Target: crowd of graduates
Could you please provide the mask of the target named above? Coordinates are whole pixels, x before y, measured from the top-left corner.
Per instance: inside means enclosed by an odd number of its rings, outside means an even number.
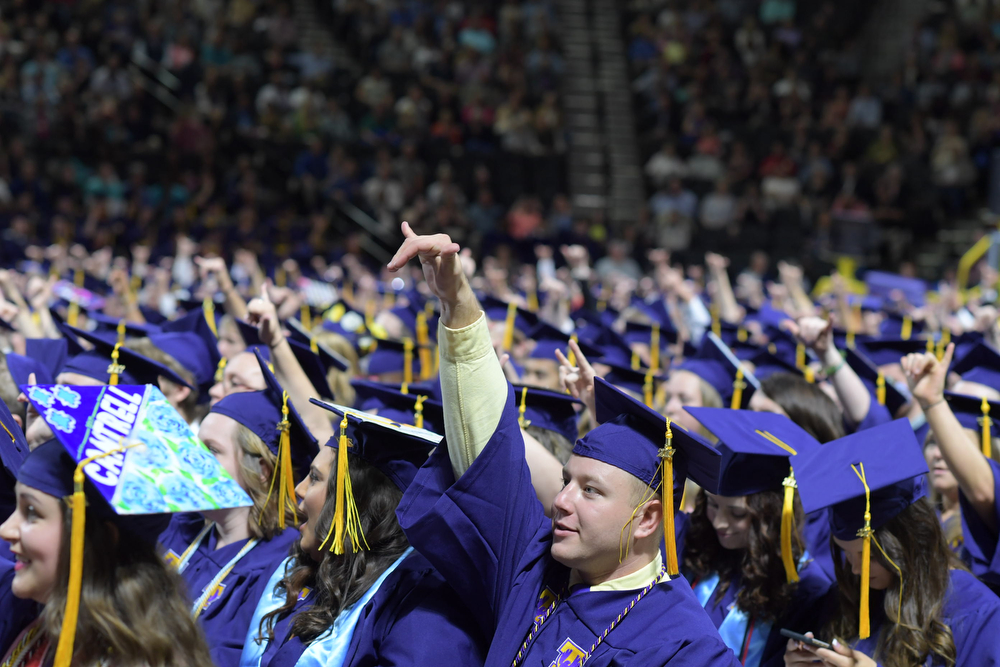
[[[267,273],[245,258],[231,266],[186,240],[180,245],[193,279],[186,288],[147,268],[147,256],[46,252],[0,273],[1,498],[0,637],[5,665],[505,665],[990,665],[1000,663],[1000,511],[998,507],[1000,380],[995,272],[983,262],[972,290],[876,271],[834,273],[807,290],[799,267],[782,263],[773,282],[745,271],[731,284],[725,257],[708,254],[704,266],[681,267],[663,250],[651,252],[652,274],[634,279],[626,257],[592,267],[583,246],[539,247],[536,263],[514,278],[487,260],[481,266],[446,234],[419,235],[403,222],[401,247],[378,272],[348,261],[334,278],[284,263]]]

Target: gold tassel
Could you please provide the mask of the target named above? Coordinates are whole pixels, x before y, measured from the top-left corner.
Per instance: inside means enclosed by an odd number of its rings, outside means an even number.
[[[992,458],[992,448],[991,427],[992,421],[989,416],[990,412],[990,405],[987,399],[983,396],[981,405],[982,417],[982,453],[988,459]]]
[[[794,471],[790,470],[789,475],[783,480],[784,493],[781,524],[781,555],[788,583],[800,581],[792,549],[792,535],[794,524],[794,498],[797,485],[794,475]]]
[[[796,367],[801,370],[805,368],[806,364],[806,349],[804,344],[798,343],[796,347],[796,358],[795,363]]]
[[[367,300],[365,308],[365,324],[369,332],[373,330],[375,316],[377,305],[373,300]]]
[[[525,428],[531,424],[530,420],[526,419],[525,415],[526,411],[526,399],[528,391],[528,387],[522,387],[519,408],[518,407],[519,412],[518,423],[521,428]]]
[[[903,340],[909,340],[912,335],[912,330],[913,324],[912,317],[908,315],[903,317],[901,328],[901,333],[900,335]]]
[[[571,347],[567,347],[567,360],[572,368],[577,365],[577,361],[574,353]],[[570,336],[570,340],[579,343],[578,338],[575,333]]]
[[[933,338],[928,337],[926,341],[926,353],[935,353],[935,346]]]
[[[514,334],[514,329],[517,307],[514,302],[508,304],[505,322],[505,327],[502,342],[502,347],[504,352],[510,352],[513,344]]]
[[[812,367],[807,365],[802,368],[803,375],[805,380],[810,384],[815,384],[815,372]]]
[[[334,519],[326,537],[319,547],[323,549],[332,536],[333,540],[330,548],[336,556],[345,553],[345,535],[351,539],[352,547],[355,553],[363,548],[368,549],[353,493],[349,476],[347,450],[350,445],[347,437],[348,419],[346,413],[340,424],[340,432],[338,444],[337,472]]]
[[[673,464],[672,460],[676,450],[672,446],[672,434],[670,417],[667,417],[665,422],[666,426],[665,435],[665,446],[659,450],[658,455],[661,461],[661,480],[663,504],[664,538],[667,554],[667,571],[670,576],[679,575],[678,558],[675,538],[674,517]]]
[[[860,471],[852,464],[852,468],[864,485],[866,506],[864,517],[864,527],[858,531],[858,537],[863,538],[860,603],[859,639],[865,639],[870,636],[870,613],[869,606],[870,572],[870,563],[871,541],[873,532],[871,527],[870,490],[866,480],[863,463],[859,463]]]
[[[213,300],[210,298],[204,298],[202,305],[202,309],[204,317],[209,328],[215,337],[218,338],[218,332],[215,317],[215,306]]]
[[[744,374],[742,366],[738,366],[737,368],[735,380],[733,384],[733,394],[731,402],[731,409],[741,409],[743,389],[747,386],[744,381]]]
[[[283,531],[286,527],[286,508],[291,508],[296,525],[298,525],[297,512],[294,489],[295,485],[290,452],[290,429],[288,399],[288,393],[283,391],[282,402],[282,419],[277,428],[280,434],[276,465],[271,477],[271,484],[263,508],[267,507],[276,482],[278,486],[279,526]],[[258,518],[258,526],[263,518],[263,511]]]
[[[354,294],[353,285],[350,280],[345,278],[343,282],[341,293],[343,299],[349,303],[353,304],[354,298]]]
[[[880,369],[877,374],[876,385],[876,395],[878,404],[884,406],[886,403],[886,387],[884,374]]]
[[[717,302],[713,301],[710,306],[711,322],[711,331],[717,336],[721,336],[720,306]]]
[[[536,289],[528,290],[527,297],[527,307],[529,311],[534,313],[539,310],[539,301]]]
[[[424,401],[428,398],[424,395],[417,395],[415,403],[415,410],[414,425],[418,428],[424,428],[423,405]]]
[[[421,380],[429,380],[432,376],[432,363],[427,317],[426,312],[418,312],[416,318],[416,335],[420,365],[420,376]]]
[[[312,330],[312,314],[310,306],[304,302],[300,308],[300,322],[307,332]]]
[[[403,342],[404,344],[404,379],[403,384],[408,387],[413,381],[413,371],[412,367],[413,361],[413,341],[408,338],[404,338]],[[403,391],[404,395],[408,391]]]
[[[653,400],[654,396],[653,389],[653,372],[651,368],[646,374],[644,379],[643,388],[644,403],[648,407],[653,408]]]
[[[640,370],[641,366],[641,360],[637,351],[633,349],[631,359],[631,366],[632,370]]]
[[[748,337],[748,332],[744,327],[740,326],[737,330],[737,340],[742,343],[747,341]]]
[[[850,349],[855,349],[855,333],[852,327],[848,331],[846,335],[846,346]]]
[[[660,327],[659,323],[653,323],[652,328],[650,347],[651,347],[651,357],[650,366],[652,371],[658,371],[660,362]]]
[[[949,328],[943,328],[937,347],[936,352],[937,359],[940,361],[943,359],[946,349],[951,339],[951,333]]]
[[[280,266],[275,269],[275,285],[280,288],[286,287],[287,283],[287,274],[284,268]]]
[[[224,370],[228,362],[227,358],[222,358],[218,363],[214,378],[216,383],[222,382],[224,377]]]
[[[121,346],[121,342],[117,342],[115,345],[111,354],[112,363],[108,367],[107,371],[110,375],[108,384],[110,386],[114,386],[118,385],[119,379],[119,375],[124,372],[125,366],[118,363],[119,357],[119,349]]]

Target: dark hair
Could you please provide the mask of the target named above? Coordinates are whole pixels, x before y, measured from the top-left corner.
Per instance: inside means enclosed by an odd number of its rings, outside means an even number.
[[[823,444],[845,436],[842,414],[833,400],[814,384],[807,382],[803,377],[790,373],[780,372],[772,375],[761,382],[761,391],[784,410],[792,421]]]
[[[945,543],[938,518],[929,499],[925,497],[912,504],[885,525],[874,531],[875,537],[888,555],[899,567],[902,573],[903,593],[901,610],[899,604],[900,581],[893,566],[887,562],[878,548],[872,544],[871,556],[893,574],[893,582],[884,593],[884,612],[887,620],[880,630],[874,659],[887,667],[912,667],[924,664],[929,655],[935,655],[944,665],[955,667],[956,651],[951,630],[942,619],[943,606],[950,583],[950,569],[966,569]],[[831,537],[840,602],[840,612],[832,623],[830,629],[833,636],[843,639],[857,636],[859,620],[860,579],[843,560],[839,548]]]
[[[260,633],[274,639],[274,626],[280,618],[294,607],[303,588],[310,585],[316,596],[313,605],[295,616],[288,631],[308,644],[332,626],[335,620],[344,609],[356,603],[381,575],[410,546],[396,518],[395,511],[402,497],[400,489],[376,468],[354,455],[348,454],[350,478],[368,549],[353,553],[349,539],[345,538],[345,554],[339,556],[325,550],[319,563],[301,548],[301,537],[295,544],[290,569],[276,587],[276,591],[285,590],[285,604],[261,619]],[[314,530],[317,540],[322,543],[334,519],[336,469],[332,467],[327,482],[326,501]]]
[[[122,530],[107,520],[90,519],[85,524],[83,574],[73,660],[73,664],[96,664],[111,654],[118,665],[146,665],[150,667],[212,667],[212,660],[200,628],[192,618],[183,580],[157,554],[154,546]],[[58,582],[42,613],[42,626],[53,650],[61,632],[69,579],[72,512],[66,503],[60,503],[63,517],[62,541],[58,573]]]
[[[716,601],[721,600],[735,577],[739,574],[741,587],[736,597],[736,604],[741,610],[761,620],[774,620],[787,611],[797,584],[788,582],[781,555],[780,527],[784,492],[775,490],[751,494],[745,497],[750,523],[747,548],[738,550],[725,549],[720,545],[714,529],[708,518],[706,492],[702,489],[698,494],[685,543],[684,567],[699,579],[715,573],[719,574],[719,583],[716,589]],[[793,558],[797,563],[804,550],[804,543],[800,531],[796,529],[792,537]],[[804,525],[804,515],[797,495],[794,502],[794,526]]]

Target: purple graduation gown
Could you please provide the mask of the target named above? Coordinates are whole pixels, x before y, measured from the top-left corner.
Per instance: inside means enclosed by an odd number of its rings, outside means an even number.
[[[971,574],[963,570],[952,570],[950,574],[951,584],[945,600],[942,616],[942,620],[951,628],[956,649],[956,665],[963,667],[986,667],[1000,664],[1000,599]],[[884,594],[873,592],[871,603],[871,636],[856,643],[853,647],[872,657],[876,648],[881,624],[886,621],[882,601]],[[928,659],[924,667],[942,667],[945,663],[938,659]]]
[[[378,591],[365,606],[357,623],[343,663],[344,667],[413,666],[449,665],[475,667],[483,664],[487,642],[465,605],[425,558],[413,551],[385,580]],[[275,636],[284,638],[271,643],[261,661],[261,667],[294,667],[306,646],[296,637],[288,638],[288,630],[293,614],[309,606],[311,600],[307,599],[298,603],[293,613],[282,618],[275,626]]]
[[[24,600],[16,597],[12,592],[11,587],[15,572],[15,562],[5,559],[0,559],[0,656],[5,655],[12,644],[27,625],[35,620],[40,610],[39,605],[31,600]]]
[[[289,528],[270,540],[260,542],[238,562],[222,583],[223,589],[217,598],[207,605],[199,618],[216,667],[237,667],[251,619],[266,585],[274,571],[289,554],[298,534],[297,529]],[[188,595],[192,601],[196,601],[212,580],[239,552],[247,542],[241,541],[216,550],[216,536],[213,530],[193,553],[182,575],[187,585]],[[204,519],[200,514],[186,513],[174,516],[160,540],[167,554],[179,558],[204,527]]]
[[[533,491],[517,419],[516,401],[508,384],[503,414],[493,436],[465,474],[456,482],[445,446],[437,447],[405,494],[396,514],[412,545],[435,566],[473,611],[477,620],[493,638],[485,663],[490,667],[510,667],[529,632],[537,614],[555,594],[562,593],[562,600],[541,627],[525,654],[521,665],[579,667],[596,641],[637,596],[638,591],[592,591],[583,585],[566,592],[569,569],[551,558],[551,525]],[[653,586],[593,652],[587,667],[680,665],[727,666],[739,664],[724,643],[682,576]]]
[[[968,501],[964,493],[960,492],[959,497],[963,528],[963,558],[977,577],[995,591],[1000,591],[1000,542],[998,533],[992,530],[984,523]],[[995,516],[1000,520],[1000,465],[993,460],[987,459],[993,473],[995,498],[994,503]]]

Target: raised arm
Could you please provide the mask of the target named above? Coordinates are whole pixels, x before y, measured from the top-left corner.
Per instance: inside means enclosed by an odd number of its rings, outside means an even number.
[[[213,276],[225,297],[224,309],[226,313],[238,319],[247,319],[247,305],[233,284],[229,271],[223,258],[219,257],[204,258],[199,256],[193,259],[198,268],[202,282]]]
[[[722,320],[731,324],[739,324],[742,314],[731,285],[727,270],[730,262],[728,258],[715,253],[705,253],[705,263],[709,271],[709,278],[716,286],[716,294],[720,307],[719,316]]]
[[[461,476],[485,447],[496,430],[504,408],[504,400],[496,400],[508,383],[493,348],[485,316],[466,277],[458,254],[460,249],[446,234],[419,236],[403,221],[402,226],[404,242],[387,266],[392,272],[398,271],[414,258],[419,259],[425,279],[432,292],[441,301],[441,316],[439,324],[440,375],[444,407],[445,431],[449,445],[449,454],[456,477]]]
[[[924,411],[928,424],[935,434],[942,456],[958,483],[960,489],[987,527],[995,532],[998,528],[995,506],[995,488],[992,470],[977,444],[966,432],[952,411],[943,395],[955,345],[951,342],[940,362],[933,353],[913,353],[903,358],[901,364],[913,395]]]

